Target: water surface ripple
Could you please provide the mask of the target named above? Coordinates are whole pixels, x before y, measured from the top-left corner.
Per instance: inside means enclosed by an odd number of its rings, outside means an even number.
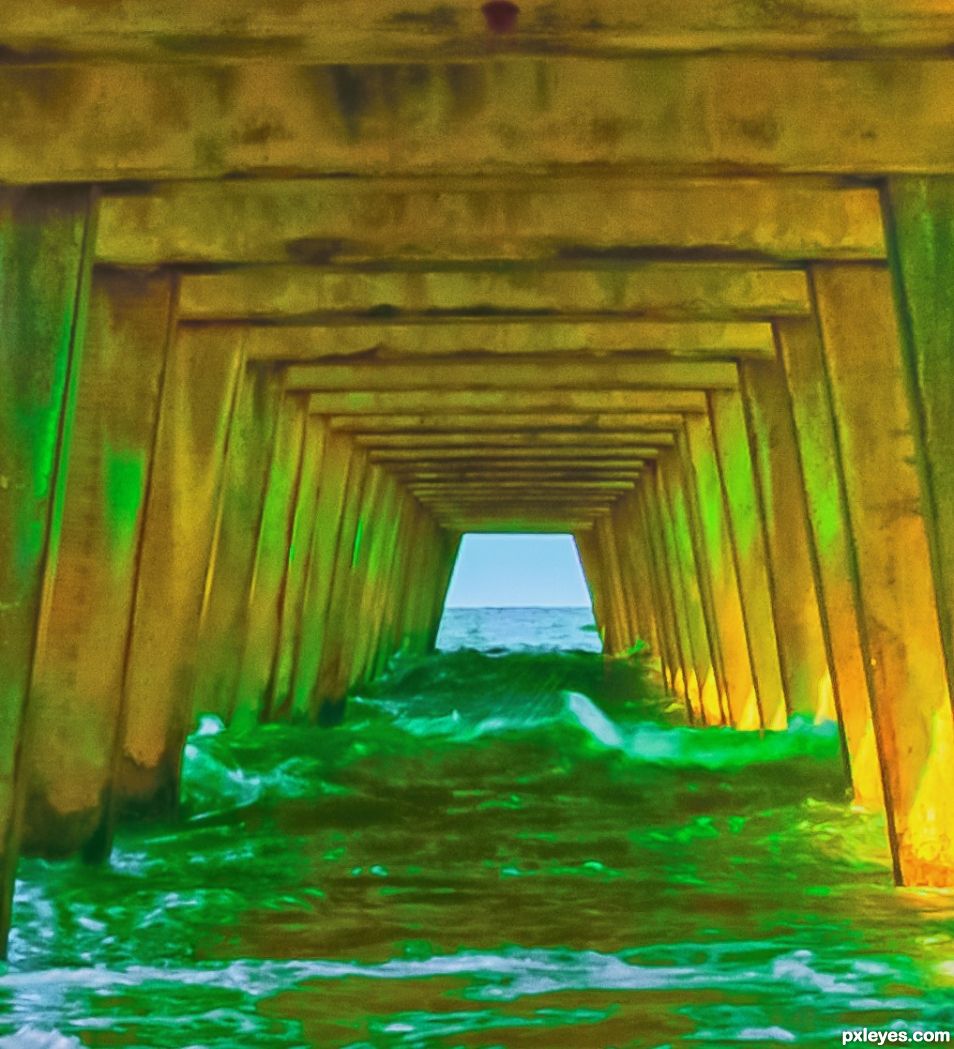
[[[687,728],[677,707],[655,690],[638,661],[605,663],[580,612],[459,612],[445,623],[442,654],[401,668],[351,701],[345,724],[332,730],[290,724],[227,730],[206,718],[187,746],[182,817],[177,825],[126,828],[107,867],[22,861],[9,963],[0,967],[0,1047],[16,1049],[74,1049],[79,1046],[219,1049],[481,1047],[835,1046],[843,1028],[954,1029],[954,897],[944,892],[894,890],[879,820],[849,811],[834,726],[801,723],[771,737]],[[547,651],[570,640],[581,651]]]

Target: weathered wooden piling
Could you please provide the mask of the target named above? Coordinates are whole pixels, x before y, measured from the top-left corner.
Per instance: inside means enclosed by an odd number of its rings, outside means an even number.
[[[0,383],[0,946],[5,945],[21,833],[24,781],[33,756],[24,742],[33,682],[34,656],[48,622],[50,581],[56,570],[65,488],[63,467],[74,421],[90,282],[95,216],[91,194],[84,189],[8,188],[0,191],[0,366],[5,380]]]

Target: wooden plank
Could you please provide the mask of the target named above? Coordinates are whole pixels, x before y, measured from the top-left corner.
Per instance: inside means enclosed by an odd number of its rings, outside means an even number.
[[[455,354],[463,355],[458,366],[466,365],[469,354],[507,356],[506,367],[512,367],[521,359],[561,355],[620,353],[697,360],[773,357],[774,347],[770,323],[753,321],[729,323],[695,322],[614,321],[597,317],[554,320],[530,317],[515,320],[501,317],[476,319],[422,318],[407,322],[372,323],[350,316],[340,325],[331,318],[321,318],[319,323],[291,323],[278,326],[252,326],[246,332],[249,359],[306,363],[351,356],[374,357],[377,364],[397,367],[401,358],[427,358],[426,365],[435,368],[453,362]],[[325,362],[322,367],[346,367]],[[218,331],[219,323],[207,326]]]
[[[381,463],[396,471],[433,467],[449,469],[464,468],[473,464],[495,464],[518,468],[530,465],[578,465],[582,468],[594,468],[624,464],[637,464],[657,457],[661,449],[655,446],[633,445],[620,448],[581,448],[558,446],[551,449],[512,447],[507,448],[485,447],[440,449],[436,448],[369,451],[371,461]]]
[[[487,490],[471,490],[409,492],[419,504],[429,510],[437,511],[441,509],[452,508],[474,510],[491,515],[497,509],[511,510],[518,507],[523,510],[545,510],[572,514],[612,508],[620,494],[617,490],[603,491],[555,490],[536,497],[522,496],[515,490],[498,491],[495,499]]]
[[[435,414],[390,414],[332,415],[329,419],[330,428],[351,432],[360,443],[365,436],[395,433],[411,433],[415,436],[438,434],[445,436],[474,433],[476,441],[485,432],[490,440],[504,431],[521,431],[523,441],[560,433],[574,440],[588,435],[596,439],[605,431],[627,431],[640,440],[643,433],[664,430],[674,433],[682,424],[682,415],[649,410],[624,412],[569,412],[531,413],[519,411],[509,412],[455,412],[452,420]]]
[[[517,454],[525,451],[556,452],[581,456],[610,454],[616,452],[631,454],[642,448],[656,449],[673,445],[675,438],[671,431],[654,431],[634,432],[625,430],[578,433],[562,431],[491,431],[463,429],[455,432],[403,432],[354,433],[356,443],[385,458],[425,456],[432,452],[440,452],[441,456],[466,455],[475,450],[493,449],[501,451],[513,450]],[[403,456],[394,456],[396,452],[407,453]]]
[[[436,360],[425,365],[384,362],[344,364],[291,365],[285,371],[285,389],[292,391],[430,391],[468,391],[507,390],[519,399],[524,389],[544,387],[547,391],[607,389],[616,392],[632,390],[686,390],[735,389],[738,384],[737,368],[730,362],[622,361],[615,359],[562,361],[558,358],[531,358],[520,356],[501,362],[476,363]]]
[[[586,266],[561,263],[444,269],[343,270],[317,266],[281,265],[249,266],[221,273],[187,273],[181,278],[180,313],[183,319],[211,321],[315,317],[333,319],[351,314],[432,317],[498,315],[499,320],[531,315],[538,321],[569,315],[641,318],[654,321],[767,319],[808,313],[809,297],[804,271],[753,265],[717,263],[592,262]]]
[[[366,391],[362,390],[330,391],[310,394],[309,404],[311,412],[326,415],[376,415],[390,413],[403,416],[409,413],[429,414],[434,418],[446,420],[451,412],[485,412],[497,414],[512,409],[519,413],[589,412],[604,414],[616,411],[627,413],[643,410],[653,413],[703,413],[706,409],[705,394],[697,391],[643,390],[581,391],[560,389],[552,392],[545,390],[478,390],[468,391],[448,390]]]
[[[55,569],[64,492],[61,456],[68,449],[89,286],[92,234],[91,198],[88,191],[39,188],[23,191],[0,189],[0,369],[5,379],[0,385],[0,957],[5,953],[19,844],[25,746],[21,743],[30,692],[34,651],[44,628],[45,580]]]
[[[441,519],[442,526],[448,530],[454,530],[464,533],[495,534],[568,534],[579,533],[592,527],[592,520],[575,517],[561,517],[536,520],[515,515],[509,517],[503,516],[491,519],[456,518],[449,516]]]
[[[526,484],[519,480],[503,480],[491,482],[479,479],[454,482],[410,482],[408,488],[414,494],[432,491],[444,493],[484,490],[493,493],[508,489],[526,489]],[[630,482],[613,480],[590,480],[581,479],[555,482],[549,482],[543,492],[548,493],[552,491],[625,491],[631,488]]]
[[[402,482],[412,487],[437,486],[456,489],[463,485],[472,483],[496,485],[519,485],[538,488],[545,493],[553,484],[565,482],[598,485],[608,482],[632,482],[640,476],[640,469],[597,471],[582,473],[570,469],[536,470],[527,469],[522,471],[475,470],[452,474],[425,471],[402,477]]]
[[[525,275],[528,261],[560,260],[580,265],[607,258],[625,265],[635,257],[739,258],[751,261],[885,257],[884,234],[877,191],[862,187],[842,188],[819,179],[738,177],[679,179],[612,174],[589,176],[496,177],[484,166],[480,177],[402,180],[393,178],[312,180],[266,179],[259,165],[256,180],[157,183],[144,192],[119,192],[103,199],[96,248],[100,261],[136,265],[164,263],[303,263],[322,266],[356,263],[392,269],[398,261],[460,266],[461,260],[494,260],[495,264],[521,262],[517,272]],[[113,171],[108,150],[98,172],[107,181],[128,168],[129,158]],[[477,156],[463,159],[459,171],[481,171]],[[23,153],[13,167],[26,177],[30,153]],[[630,105],[643,103],[633,82],[626,86]],[[153,132],[142,129],[143,141],[162,152]],[[577,127],[590,127],[597,116],[592,109]],[[586,148],[574,159],[598,161]],[[520,104],[515,96],[507,105],[516,113]],[[766,107],[773,117],[788,109]],[[279,114],[288,101],[276,100]]]

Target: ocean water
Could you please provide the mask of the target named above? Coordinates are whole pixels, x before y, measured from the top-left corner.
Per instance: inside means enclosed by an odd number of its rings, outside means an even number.
[[[625,1047],[836,1046],[843,1030],[954,1031],[954,895],[894,889],[880,821],[849,809],[834,726],[800,724],[771,736],[687,728],[678,705],[662,695],[642,657],[606,662],[581,611],[471,610],[447,617],[436,656],[401,666],[351,701],[345,723],[333,729],[278,724],[239,734],[206,717],[188,744],[179,822],[124,829],[107,867],[28,860],[21,864],[9,963],[0,967],[0,1047],[58,1049],[92,1046],[161,1049],[500,1047],[558,1049]]]
[[[504,607],[500,608],[449,608],[445,610],[437,640],[438,649],[444,651],[471,648],[483,651],[499,648],[520,649],[568,649],[599,653],[602,647],[591,609],[580,607]]]

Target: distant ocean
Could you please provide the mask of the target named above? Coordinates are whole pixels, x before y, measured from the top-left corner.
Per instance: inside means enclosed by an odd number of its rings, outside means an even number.
[[[500,648],[570,649],[599,653],[602,647],[591,609],[586,607],[506,607],[502,608],[449,608],[445,610],[437,642],[438,649],[444,651],[466,648],[485,650]]]

